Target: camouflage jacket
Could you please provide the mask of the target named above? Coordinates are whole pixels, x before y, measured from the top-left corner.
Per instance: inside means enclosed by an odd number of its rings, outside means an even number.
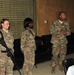
[[[14,43],[13,45],[14,40],[12,32],[8,31],[9,32],[6,32],[2,30],[0,30],[2,32],[4,39],[4,40],[7,45],[9,49],[10,47],[13,51],[13,49]],[[0,50],[5,51],[6,49],[7,48],[3,47],[0,43]],[[2,37],[0,33],[0,39]]]
[[[31,52],[36,50],[35,37],[35,32],[31,29],[26,29],[21,35],[21,47],[22,51],[29,49],[30,51],[28,52],[32,51]]]
[[[70,35],[71,33],[69,23],[67,21],[63,21],[63,23],[60,23],[59,20],[56,20],[50,27],[50,33],[52,36],[51,43],[68,43],[67,38],[66,40],[66,36]],[[61,34],[61,31],[63,31],[67,34],[65,35]]]

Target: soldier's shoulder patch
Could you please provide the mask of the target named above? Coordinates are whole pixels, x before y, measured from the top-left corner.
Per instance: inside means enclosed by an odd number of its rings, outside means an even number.
[[[22,36],[21,38],[22,42],[24,40],[26,40],[26,36]]]

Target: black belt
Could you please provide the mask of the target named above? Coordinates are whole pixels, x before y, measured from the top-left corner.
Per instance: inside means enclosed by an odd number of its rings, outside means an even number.
[[[1,53],[6,53],[8,51],[2,51],[1,49]]]

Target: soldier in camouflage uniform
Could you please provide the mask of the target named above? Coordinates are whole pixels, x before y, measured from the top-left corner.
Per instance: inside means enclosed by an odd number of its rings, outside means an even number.
[[[54,22],[53,23],[50,27],[50,34],[52,35],[51,42],[53,44],[52,49],[53,58],[52,56],[52,61],[51,65],[52,63],[52,68],[51,72],[54,73],[55,73],[55,68],[58,63],[59,65],[59,70],[63,71],[63,68],[62,63],[65,58],[67,50],[67,44],[68,42],[66,36],[70,35],[71,33],[69,24],[66,20],[66,15],[64,11],[61,11],[59,14],[59,19]]]
[[[33,20],[30,18],[26,18],[24,21],[24,26],[25,30],[21,35],[21,48],[24,54],[24,63],[23,67],[24,75],[32,75],[32,71],[35,61],[35,52],[36,48],[35,39],[35,32],[33,30]]]
[[[13,63],[10,57],[7,56],[6,48],[4,47],[0,44],[0,75],[13,75]],[[13,35],[9,30],[10,24],[8,19],[2,19],[0,23],[0,27],[1,27],[0,31],[2,32],[4,39],[8,47],[9,48],[13,50],[13,44],[14,38],[13,40]],[[0,39],[2,37],[0,33]]]

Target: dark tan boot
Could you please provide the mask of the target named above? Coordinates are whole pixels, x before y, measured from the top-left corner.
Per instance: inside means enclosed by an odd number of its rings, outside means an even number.
[[[51,73],[54,74],[55,74],[55,67],[56,66],[52,67]]]
[[[62,71],[64,70],[63,65],[59,65],[59,70]]]

